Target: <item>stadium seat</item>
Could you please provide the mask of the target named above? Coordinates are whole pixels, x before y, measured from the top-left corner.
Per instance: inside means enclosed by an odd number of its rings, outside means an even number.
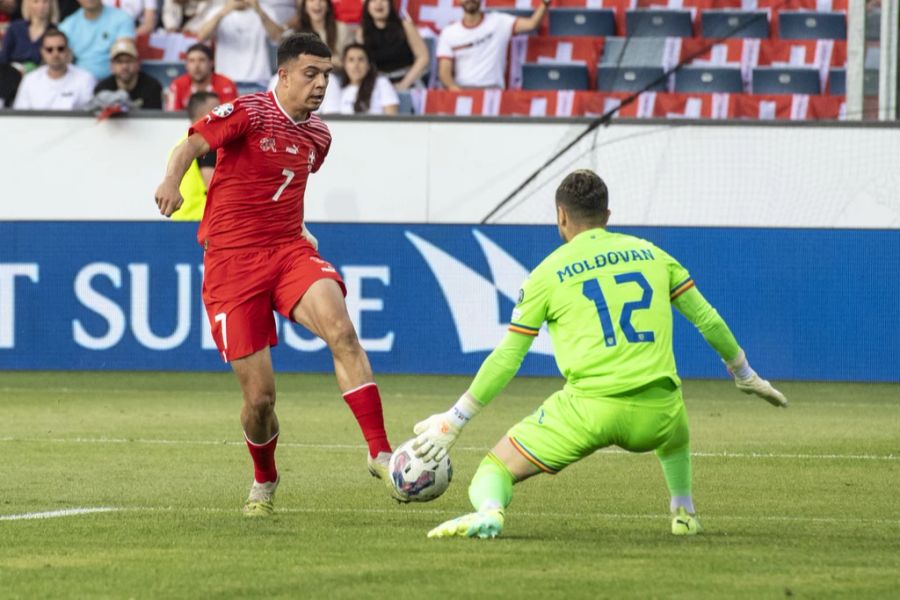
[[[867,11],[866,18],[866,41],[880,41],[881,10],[879,9]]]
[[[157,80],[165,90],[169,86],[174,79],[185,73],[185,67],[183,63],[179,62],[152,61],[146,60],[141,62],[141,71]]]
[[[399,91],[397,93],[399,101],[398,114],[403,115],[408,115],[415,114],[414,106],[411,94],[409,91]]]
[[[549,12],[549,34],[556,36],[610,36],[615,35],[615,12],[610,9],[566,8],[552,8]]]
[[[597,89],[601,91],[622,92],[636,92],[641,91],[652,83],[652,87],[648,87],[648,91],[666,91],[666,80],[663,76],[665,72],[661,67],[636,67],[632,68],[601,66],[598,69],[598,76]]]
[[[744,91],[741,70],[740,68],[717,67],[696,67],[686,66],[675,72],[675,92],[694,93],[740,93]]]
[[[701,35],[708,39],[737,38],[769,38],[769,27],[767,11],[706,10],[701,13]]]
[[[693,37],[693,30],[691,12],[687,10],[646,10],[638,9],[626,11],[626,31],[628,36],[635,37]]]
[[[846,68],[835,68],[830,70],[829,75],[828,91],[829,95],[840,96],[846,95]],[[863,92],[864,96],[877,96],[879,87],[878,74],[877,70],[867,68],[864,71]]]
[[[527,90],[588,90],[588,70],[586,66],[575,64],[545,64],[525,63],[523,67],[522,89]]]
[[[846,17],[844,13],[831,12],[791,11],[784,11],[779,13],[779,34],[782,39],[834,39],[845,40],[847,36],[846,25]]]
[[[751,86],[752,94],[809,94],[816,95],[821,93],[820,74],[818,70],[813,68],[771,67],[758,67],[753,70]]]
[[[633,38],[611,37],[606,39],[600,62],[602,66],[638,67],[658,67],[662,65],[666,44],[666,38]]]

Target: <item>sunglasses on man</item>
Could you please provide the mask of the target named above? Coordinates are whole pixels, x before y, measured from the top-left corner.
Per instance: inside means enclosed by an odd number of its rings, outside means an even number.
[[[42,50],[50,54],[58,52],[59,53],[64,53],[68,48],[64,45],[60,46],[42,46]]]

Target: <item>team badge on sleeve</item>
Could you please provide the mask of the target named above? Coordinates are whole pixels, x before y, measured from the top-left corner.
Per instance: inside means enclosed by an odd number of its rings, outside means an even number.
[[[225,118],[231,115],[234,111],[234,107],[232,103],[226,103],[215,107],[212,109],[211,114],[219,118]]]
[[[521,304],[524,300],[525,296],[524,288],[520,288],[518,293],[518,297],[517,304]]]

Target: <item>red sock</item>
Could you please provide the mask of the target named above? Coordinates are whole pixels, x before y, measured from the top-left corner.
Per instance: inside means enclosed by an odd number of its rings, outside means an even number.
[[[369,383],[347,392],[343,396],[358,422],[369,448],[370,456],[374,458],[379,452],[392,452],[385,430],[381,399],[377,386],[374,382]]]
[[[254,477],[256,482],[261,483],[272,482],[276,481],[278,476],[275,461],[275,453],[278,437],[277,433],[268,441],[262,444],[256,444],[248,439],[245,432],[245,440],[254,464]]]

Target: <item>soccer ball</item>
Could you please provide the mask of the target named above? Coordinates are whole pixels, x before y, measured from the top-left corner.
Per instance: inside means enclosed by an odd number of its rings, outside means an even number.
[[[426,461],[416,456],[412,446],[413,440],[409,440],[398,447],[392,454],[389,464],[389,471],[392,482],[397,492],[409,501],[424,502],[431,501],[443,494],[447,489],[452,479],[452,468],[449,456],[445,456],[439,461]]]

